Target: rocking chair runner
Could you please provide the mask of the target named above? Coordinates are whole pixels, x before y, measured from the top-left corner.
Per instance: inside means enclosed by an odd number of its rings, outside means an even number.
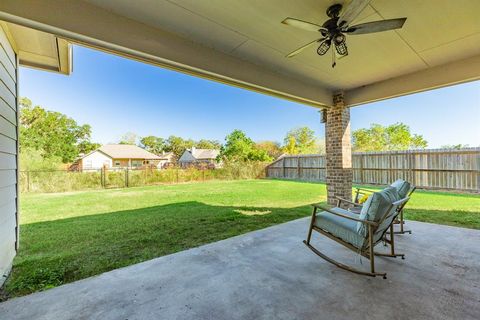
[[[389,186],[395,187],[399,193],[400,197],[410,197],[416,189],[416,186],[411,186],[409,182],[399,179],[393,183]],[[345,201],[354,207],[350,210],[354,213],[360,213],[361,208],[363,205],[359,203],[361,196],[366,195],[370,195],[376,191],[362,188],[356,188],[354,202],[347,201],[344,199],[340,199],[341,201]],[[395,219],[394,224],[400,224],[400,231],[394,231],[395,234],[403,234],[407,233],[412,234],[412,230],[405,230],[404,227],[405,223],[403,209],[406,204],[405,202],[399,211],[398,219]]]
[[[360,216],[340,208],[335,208],[329,209],[317,204],[313,205],[313,212],[307,238],[304,242],[313,252],[325,260],[345,270],[360,274],[374,277],[381,276],[386,280],[386,273],[380,273],[375,271],[374,255],[378,256],[395,257],[400,256],[403,260],[405,255],[395,253],[393,225],[391,224],[398,214],[401,206],[408,201],[409,197],[392,202],[392,197],[395,197],[396,191],[389,187],[381,192],[377,192],[372,195],[365,205]],[[358,253],[370,260],[370,272],[360,270],[336,261],[321,252],[310,244],[313,229],[314,230],[341,244],[353,251]],[[383,238],[390,246],[390,254],[374,252],[375,245],[382,241]],[[388,229],[390,232],[390,240],[384,237]],[[324,210],[318,214],[318,209]]]

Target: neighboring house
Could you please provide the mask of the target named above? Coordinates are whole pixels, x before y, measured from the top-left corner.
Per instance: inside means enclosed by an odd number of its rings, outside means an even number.
[[[166,168],[174,164],[175,156],[173,152],[165,152],[157,156],[160,158],[159,162],[157,166],[159,168]]]
[[[198,167],[205,166],[210,168],[214,168],[218,167],[218,163],[217,163],[216,159],[220,152],[219,150],[213,149],[198,149],[193,147],[190,149],[185,150],[181,157],[179,158],[178,162],[180,166],[184,168],[187,167],[194,166]]]
[[[72,169],[80,170],[99,169],[104,167],[109,168],[136,168],[155,167],[160,168],[168,161],[168,157],[161,157],[147,151],[137,146],[133,145],[110,144],[102,146],[98,149],[83,156],[72,166]]]

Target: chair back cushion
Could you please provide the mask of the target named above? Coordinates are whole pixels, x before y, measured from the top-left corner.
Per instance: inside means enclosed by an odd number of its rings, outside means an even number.
[[[392,203],[400,199],[399,195],[396,188],[392,187],[387,187],[381,191],[373,193],[367,200],[363,206],[359,216],[360,219],[364,219],[375,222],[379,222],[384,217]],[[368,228],[366,224],[358,222],[357,227],[357,231],[362,235],[366,236],[368,232]]]
[[[402,179],[398,179],[390,185],[390,186],[395,188],[397,191],[400,197],[400,199],[406,198],[411,187],[411,184],[408,182]]]

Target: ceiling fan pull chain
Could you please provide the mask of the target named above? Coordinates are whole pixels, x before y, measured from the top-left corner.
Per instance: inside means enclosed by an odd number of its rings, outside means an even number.
[[[332,67],[333,69],[336,65],[335,54],[335,50],[332,49],[331,51],[332,53]]]

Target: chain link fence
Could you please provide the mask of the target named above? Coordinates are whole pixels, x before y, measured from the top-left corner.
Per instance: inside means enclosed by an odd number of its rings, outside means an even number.
[[[153,185],[172,184],[194,182],[202,182],[214,180],[226,180],[255,179],[265,177],[265,168],[268,163],[254,162],[247,162],[245,163],[238,163],[226,164],[221,168],[216,169],[180,168],[170,168],[166,169],[146,168],[139,169],[129,168],[109,168],[78,171],[58,170],[52,170],[20,171],[19,176],[19,186],[22,193],[32,192],[41,193],[64,192],[86,190],[135,187]]]

